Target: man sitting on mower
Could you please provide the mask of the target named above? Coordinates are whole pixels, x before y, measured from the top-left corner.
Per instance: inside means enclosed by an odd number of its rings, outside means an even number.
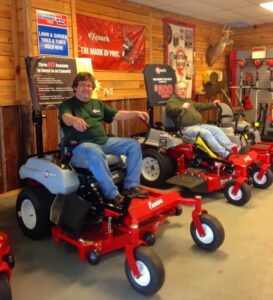
[[[207,124],[203,124],[202,117],[200,111],[207,110],[217,106],[217,103],[220,103],[220,100],[216,99],[211,103],[203,104],[205,103],[197,103],[192,101],[186,97],[187,87],[187,82],[177,82],[175,88],[176,93],[171,96],[166,105],[166,112],[172,119],[177,127],[181,129],[183,136],[187,139],[191,139],[196,138],[198,134],[208,144],[212,151],[216,153],[221,157],[226,159],[233,153],[237,150],[237,145],[231,142],[225,134],[219,127],[212,125]]]
[[[102,191],[107,202],[120,206],[123,202],[123,198],[132,195],[139,197],[146,197],[148,193],[139,187],[142,159],[142,155],[140,145],[135,139],[129,138],[108,137],[101,122],[103,121],[110,123],[114,120],[125,120],[139,118],[148,124],[149,118],[147,113],[143,111],[118,111],[108,106],[100,100],[91,98],[92,92],[96,86],[94,76],[87,72],[80,72],[75,78],[72,86],[74,93],[73,97],[64,101],[60,106],[59,112],[59,116],[64,135],[69,135],[70,139],[77,142],[77,146],[72,149],[73,156],[72,160],[75,162],[84,160],[88,162],[88,167],[96,179]],[[106,154],[122,155],[126,155],[126,174],[122,184],[124,188],[120,195],[117,187],[114,183],[106,159]]]

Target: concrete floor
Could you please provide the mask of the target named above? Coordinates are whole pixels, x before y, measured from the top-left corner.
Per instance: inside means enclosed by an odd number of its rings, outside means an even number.
[[[182,216],[170,218],[161,228],[157,238],[157,243],[152,247],[161,258],[165,267],[166,277],[164,285],[158,293],[150,298],[157,300],[163,299],[180,300],[238,300],[273,300],[272,282],[273,278],[273,228],[272,223],[273,201],[273,186],[267,190],[258,190],[252,189],[252,197],[249,203],[242,207],[237,207],[227,204],[222,193],[217,193],[204,197],[203,205],[210,213],[219,219],[225,228],[226,238],[222,246],[214,252],[205,252],[196,247],[190,236],[189,227],[191,220],[191,207],[185,207]],[[0,199],[0,228],[9,234],[10,242],[16,260],[16,264],[11,281],[13,300],[85,300],[94,299],[115,300],[126,299],[135,300],[145,298],[131,288],[124,272],[124,252],[120,251],[103,256],[99,265],[93,266],[81,262],[74,248],[66,244],[56,247],[51,239],[36,241],[30,240],[23,236],[17,224],[15,214],[15,206],[16,196]]]

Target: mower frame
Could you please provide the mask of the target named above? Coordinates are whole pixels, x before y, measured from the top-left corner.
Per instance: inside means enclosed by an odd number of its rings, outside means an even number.
[[[9,245],[8,238],[7,234],[2,231],[0,231],[0,296],[1,300],[11,300],[12,298],[12,293],[10,285],[10,281],[12,276],[12,270],[15,264],[14,258],[12,254],[11,253],[11,249]]]
[[[89,170],[73,167],[69,162],[69,158],[63,156],[63,149],[52,154],[44,154],[42,146],[42,114],[39,110],[39,105],[36,100],[33,79],[30,72],[28,72],[30,86],[34,109],[33,119],[36,130],[36,138],[38,154],[29,158],[20,169],[20,178],[27,180],[28,184],[18,195],[16,206],[18,223],[24,234],[33,239],[39,239],[51,232],[53,240],[57,245],[64,241],[75,246],[82,261],[88,260],[89,264],[98,264],[101,255],[107,253],[124,248],[126,258],[125,269],[128,280],[134,289],[145,295],[151,295],[157,292],[164,283],[165,273],[163,265],[156,253],[146,246],[151,245],[155,242],[155,234],[168,217],[182,214],[181,205],[190,205],[194,207],[192,214],[191,234],[194,241],[200,248],[209,251],[216,250],[224,241],[224,229],[219,221],[202,208],[202,201],[200,197],[192,198],[184,198],[176,191],[165,193],[146,188],[150,195],[143,199],[139,199],[136,195],[125,199],[123,207],[117,207],[106,203],[95,179]],[[115,175],[116,184],[121,184],[123,167],[119,167],[119,172]],[[140,266],[155,277],[148,280],[142,272]],[[30,67],[30,60],[27,60],[27,67]],[[47,59],[50,63],[51,56]],[[65,146],[62,142],[60,146]]]
[[[199,136],[195,143],[184,142],[182,134],[178,128],[169,133],[165,131],[164,124],[160,127],[154,120],[154,107],[165,105],[175,89],[176,77],[174,70],[169,65],[160,65],[152,64],[146,66],[144,70],[144,77],[148,99],[147,104],[150,117],[150,127],[144,139],[139,138],[143,151],[142,178],[143,184],[154,187],[158,187],[165,182],[186,188],[196,193],[206,193],[224,189],[227,200],[231,203],[239,206],[243,205],[249,201],[251,194],[248,184],[254,182],[255,187],[266,188],[272,184],[273,178],[268,166],[270,162],[268,153],[257,153],[253,150],[241,155],[235,153],[227,160],[220,159],[208,148]],[[152,178],[149,182],[149,175],[156,169],[161,169],[160,172],[166,172],[166,175],[162,175],[160,182],[156,182],[157,178]],[[197,185],[192,187],[192,182],[189,177],[196,179]],[[151,159],[147,159],[147,149],[150,149]],[[158,159],[165,161],[161,167]],[[165,171],[167,165],[174,167]],[[237,200],[239,191],[243,195]],[[164,158],[164,155],[169,157],[169,159]],[[151,165],[147,166],[146,162]]]

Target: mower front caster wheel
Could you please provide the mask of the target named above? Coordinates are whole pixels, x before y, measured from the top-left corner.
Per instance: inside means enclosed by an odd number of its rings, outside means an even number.
[[[158,291],[162,286],[164,282],[165,278],[165,272],[164,267],[161,260],[157,254],[150,248],[146,247],[140,247],[135,250],[134,257],[135,255],[136,264],[140,273],[140,278],[135,277],[130,268],[130,267],[128,262],[126,258],[125,265],[125,270],[128,280],[134,289],[140,293],[148,296],[152,295]]]
[[[92,249],[87,252],[87,261],[92,265],[97,265],[100,261],[100,254],[98,250],[96,249]]]
[[[273,180],[273,176],[272,171],[268,169],[262,177],[263,178],[258,179],[259,171],[258,169],[253,175],[253,185],[255,188],[266,189],[272,185]]]
[[[244,205],[250,200],[251,194],[250,186],[246,183],[243,183],[239,189],[238,190],[236,194],[233,193],[233,189],[236,183],[236,181],[234,180],[230,180],[226,185],[224,189],[224,192],[225,196],[229,203],[234,204],[232,205],[242,206]]]
[[[190,226],[190,229],[191,235],[195,243],[201,248],[208,251],[213,251],[220,247],[220,246],[223,242],[225,237],[225,234],[224,229],[220,222],[214,217],[208,214],[203,214],[201,215],[200,216],[200,221],[202,225],[203,230],[205,231],[205,235],[203,236],[200,235],[193,221],[192,222]]]

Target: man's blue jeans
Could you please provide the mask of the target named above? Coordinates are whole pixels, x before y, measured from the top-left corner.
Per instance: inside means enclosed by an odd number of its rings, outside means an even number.
[[[87,161],[89,169],[95,177],[104,195],[108,199],[113,199],[118,193],[118,188],[113,182],[110,170],[106,160],[106,154],[122,155],[126,156],[126,175],[124,179],[123,186],[126,189],[139,185],[142,160],[142,154],[140,144],[135,140],[131,138],[124,138],[110,137],[106,143],[102,145],[86,142],[80,144],[73,149],[73,154],[71,162],[72,164],[83,160]]]
[[[218,127],[213,125],[205,124],[201,124],[197,125],[190,126],[183,128],[182,132],[185,137],[191,139],[196,137],[199,132],[201,138],[206,142],[212,151],[217,153],[220,156],[224,158],[228,156],[230,153],[232,148],[237,145],[231,142],[230,140],[222,130]]]

